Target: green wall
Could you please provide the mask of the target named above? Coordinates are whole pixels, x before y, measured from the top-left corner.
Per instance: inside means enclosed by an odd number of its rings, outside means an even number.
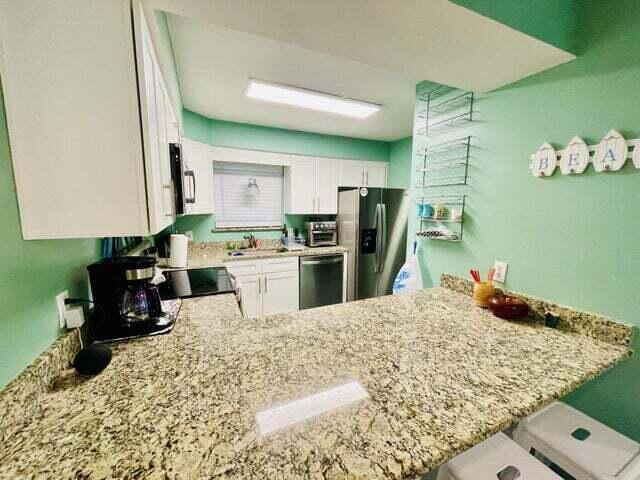
[[[184,130],[187,137],[213,145],[231,147],[244,148],[282,152],[305,155],[312,155],[380,161],[388,161],[390,148],[389,142],[362,139],[305,132],[211,119],[185,109],[183,113]]]
[[[409,188],[411,179],[412,149],[413,137],[406,137],[406,138],[390,143],[389,165],[388,178],[388,186],[391,188]]]
[[[640,138],[640,11],[635,0],[585,0],[580,32],[584,54],[572,62],[528,78],[492,93],[477,96],[474,127],[469,132],[474,136],[468,186],[456,190],[468,194],[463,243],[451,243],[422,239],[420,256],[427,284],[434,285],[443,271],[467,277],[470,267],[477,267],[485,273],[496,258],[510,263],[506,287],[564,304],[607,315],[640,327],[638,276],[640,268],[640,226],[638,210],[640,203],[640,172],[628,162],[622,171],[596,175],[591,165],[584,174],[570,177],[560,175],[558,170],[551,178],[534,178],[528,169],[529,158],[543,142],[549,141],[560,150],[575,135],[580,135],[590,144],[596,143],[612,128],[618,129],[628,138]],[[570,402],[640,442],[640,363],[636,357],[570,396]]]
[[[88,293],[88,282],[85,266],[99,257],[100,242],[96,240],[23,241],[21,232],[11,159],[2,92],[0,87],[0,173],[0,203],[2,207],[0,211],[0,257],[2,261],[2,273],[0,277],[0,296],[2,308],[0,319],[0,389],[11,380],[54,341],[60,333],[55,298],[57,294],[66,289],[74,296],[86,297]]]
[[[388,161],[393,144],[387,142],[328,135],[268,127],[211,119],[185,109],[182,114],[184,132],[186,137],[211,145],[299,154],[379,161]],[[240,239],[248,232],[224,232],[212,233],[211,229],[215,226],[215,215],[199,215],[179,218],[172,227],[176,232],[191,230],[196,241],[214,241],[232,239]],[[298,215],[287,215],[285,219],[287,224],[301,229],[307,217]],[[280,238],[280,232],[252,232],[259,238]]]
[[[453,2],[529,35],[566,51],[579,54],[579,46],[576,33],[580,19],[581,7],[579,0],[528,0],[524,2],[520,0],[453,0]]]

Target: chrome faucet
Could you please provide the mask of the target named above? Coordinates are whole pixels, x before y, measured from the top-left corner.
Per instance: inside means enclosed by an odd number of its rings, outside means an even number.
[[[249,248],[256,248],[257,246],[257,242],[255,236],[252,234],[248,234],[244,236],[243,239],[247,240],[249,245],[248,244]]]

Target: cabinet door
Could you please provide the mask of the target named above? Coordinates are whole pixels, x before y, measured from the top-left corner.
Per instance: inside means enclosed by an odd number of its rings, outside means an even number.
[[[77,238],[149,235],[149,226],[137,79],[131,16],[131,3],[127,1],[56,0],[52,2],[2,0],[0,4],[0,70],[7,122],[1,121],[2,136],[7,128],[10,142],[2,141],[2,177],[11,183],[6,151],[10,143],[23,239]]]
[[[364,185],[364,175],[365,177],[364,166],[366,162],[351,160],[339,160],[339,173],[338,186],[345,187],[359,187]]]
[[[156,103],[158,130],[159,162],[163,181],[163,189],[166,193],[163,197],[163,215],[164,221],[161,229],[171,224],[175,220],[172,192],[170,188],[170,167],[169,144],[169,129],[167,111],[169,102],[165,91],[159,67],[156,62],[154,66],[156,85]]]
[[[316,161],[313,157],[292,156],[291,165],[288,169],[287,176],[287,195],[286,214],[311,214],[315,213],[316,207]]]
[[[160,130],[156,89],[158,85],[152,48],[147,30],[143,27],[142,50],[142,62],[143,68],[141,74],[143,81],[141,88],[141,107],[143,122],[142,121],[146,155],[145,160],[150,228],[150,232],[157,232],[163,229],[167,221],[165,211],[171,213],[167,208],[167,194],[171,195],[170,182],[166,182],[167,189],[165,193],[160,154],[159,134]]]
[[[241,285],[241,303],[244,318],[257,318],[262,316],[262,275],[248,275],[236,277]]]
[[[185,183],[190,183],[187,189],[194,200],[194,203],[188,204],[188,209],[187,214],[193,215],[198,214],[214,214],[214,193],[213,170],[213,161],[211,160],[205,147],[199,145],[191,142],[185,142],[183,145],[183,153],[186,164],[191,173],[189,176],[185,177]]]
[[[295,311],[299,309],[298,271],[292,271],[288,272],[268,273],[263,275],[264,282],[263,287],[263,315],[270,315]]]
[[[325,158],[318,158],[316,161],[316,213],[323,214],[328,214],[337,215],[338,176],[338,161],[333,159]]]
[[[379,187],[383,188],[386,187],[387,166],[386,162],[368,162],[365,171],[365,186],[372,187]]]

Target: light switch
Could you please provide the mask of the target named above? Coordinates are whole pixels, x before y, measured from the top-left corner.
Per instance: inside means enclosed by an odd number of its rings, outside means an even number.
[[[504,262],[500,261],[495,261],[493,266],[494,270],[493,280],[501,283],[505,283],[507,274],[508,264]]]

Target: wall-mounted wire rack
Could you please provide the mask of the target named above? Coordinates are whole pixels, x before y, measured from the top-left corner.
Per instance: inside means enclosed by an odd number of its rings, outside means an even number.
[[[455,128],[462,127],[472,121],[473,115],[473,106],[474,96],[473,92],[460,92],[447,87],[438,87],[422,94],[419,99],[425,102],[425,107],[417,113],[417,117],[424,125],[416,130],[417,134],[429,136],[435,136]]]
[[[419,221],[419,230],[416,235],[422,237],[434,240],[456,242],[461,242],[463,236],[464,212],[466,199],[466,195],[451,194],[447,195],[422,196],[418,198],[416,202],[417,217]]]
[[[422,158],[422,164],[416,168],[417,174],[416,176],[417,180],[415,187],[421,188],[441,186],[464,185],[467,183],[468,170],[468,163],[470,154],[471,136],[468,136],[450,140],[437,145],[421,148],[416,154]]]

